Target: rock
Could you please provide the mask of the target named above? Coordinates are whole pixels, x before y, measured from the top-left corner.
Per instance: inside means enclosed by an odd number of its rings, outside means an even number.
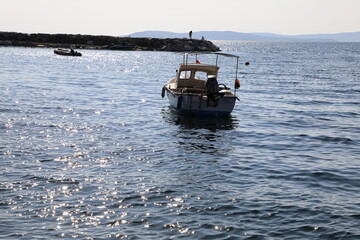
[[[3,46],[12,46],[13,44],[13,42],[11,41],[0,41],[0,45]]]
[[[109,47],[108,48],[108,49],[113,50],[131,50],[135,49],[136,45],[135,45],[131,43],[125,42],[120,43],[122,44],[114,44]]]
[[[68,44],[62,43],[61,45],[60,43],[60,48],[70,48],[71,47],[70,44]]]
[[[103,36],[64,34],[43,34],[45,33],[28,34],[12,32],[0,32],[0,45],[5,46],[20,46],[35,47],[37,46],[54,48],[55,47],[73,47],[85,49],[98,49],[121,50],[136,50],[159,51],[175,51],[179,52],[184,51],[219,51],[219,48],[209,41],[183,38],[168,39],[156,38],[139,38],[121,37]]]
[[[195,51],[196,50],[194,45],[186,44],[185,44],[183,48],[183,51]]]

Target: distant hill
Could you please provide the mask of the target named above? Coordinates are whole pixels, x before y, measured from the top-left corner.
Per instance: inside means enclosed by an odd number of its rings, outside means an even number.
[[[314,38],[325,39],[323,38],[333,39],[339,42],[360,42],[360,32],[351,32],[347,33],[329,34],[321,34],[303,35],[299,35],[296,37],[305,38]]]
[[[201,31],[197,32],[193,32],[192,38],[200,39],[203,37],[208,40],[228,40],[251,41],[278,42],[360,42],[360,32],[343,33],[333,34],[318,34],[296,35],[283,35],[268,33],[245,33],[229,31]],[[129,35],[132,37],[139,37],[162,38],[187,38],[189,37],[188,33],[178,33],[163,31],[144,31],[142,32],[136,32]]]

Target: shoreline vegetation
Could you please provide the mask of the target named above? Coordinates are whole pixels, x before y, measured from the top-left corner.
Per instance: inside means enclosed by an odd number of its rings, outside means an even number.
[[[170,51],[174,52],[195,51],[210,51],[212,52],[221,50],[215,44],[210,41],[206,40],[183,38],[151,38],[139,37],[135,38],[129,37],[100,36],[94,35],[66,34],[56,34],[34,33],[31,34],[14,32],[0,32],[0,46],[28,47],[51,48],[66,48],[83,49],[106,50],[122,50],[157,51]]]

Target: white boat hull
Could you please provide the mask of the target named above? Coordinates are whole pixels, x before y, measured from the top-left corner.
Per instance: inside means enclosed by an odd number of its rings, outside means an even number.
[[[174,78],[171,79],[163,86],[161,96],[164,98],[166,94],[171,107],[182,113],[186,113],[202,115],[228,115],[233,111],[237,98],[235,92],[232,92],[225,84],[221,83],[219,84],[217,79],[219,68],[217,65],[217,57],[216,60],[216,65],[200,63],[196,58],[196,63],[188,63],[188,55],[185,55],[184,62],[179,67]],[[231,54],[216,53],[216,56],[236,57],[236,64],[235,89],[240,88],[240,83],[237,78],[238,66],[238,61],[239,57]]]
[[[191,93],[177,93],[172,91],[165,87],[166,92],[170,105],[178,111],[184,113],[188,113],[206,115],[229,115],[233,111],[237,97],[233,96],[226,96],[226,95],[222,97],[216,101],[208,100],[206,95]]]

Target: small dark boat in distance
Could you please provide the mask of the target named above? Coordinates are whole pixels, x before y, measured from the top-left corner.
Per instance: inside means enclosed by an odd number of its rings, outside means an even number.
[[[59,55],[70,56],[82,56],[82,54],[78,52],[73,50],[74,49],[69,50],[65,49],[58,49],[54,50],[54,53]]]

